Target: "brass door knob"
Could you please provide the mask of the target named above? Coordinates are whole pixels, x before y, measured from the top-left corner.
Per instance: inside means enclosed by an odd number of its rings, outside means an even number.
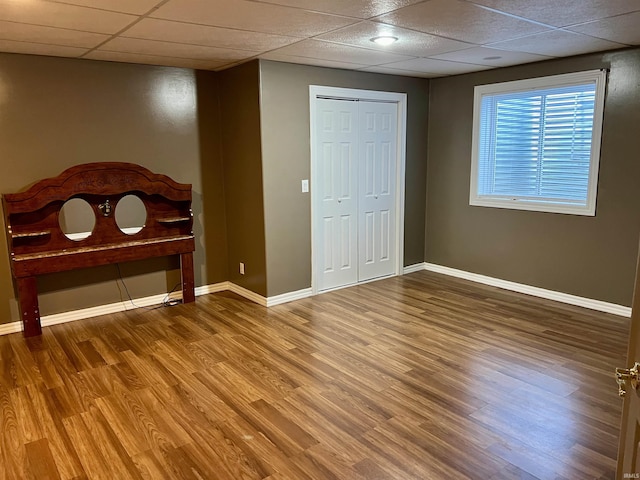
[[[633,389],[637,390],[640,383],[640,363],[636,362],[632,368],[626,369],[620,368],[616,368],[616,379],[619,388],[618,393],[620,397],[624,397],[626,395],[628,386],[626,385],[628,380]]]

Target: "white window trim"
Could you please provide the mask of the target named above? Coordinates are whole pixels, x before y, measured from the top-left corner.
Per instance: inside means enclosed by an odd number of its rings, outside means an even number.
[[[607,70],[592,70],[581,72],[543,77],[531,79],[476,86],[474,90],[472,152],[469,205],[478,206],[522,210],[590,216],[595,216],[601,141]],[[480,134],[480,124],[481,104],[483,95],[524,91],[531,91],[565,85],[572,85],[595,82],[596,90],[589,177],[587,200],[586,206],[579,206],[553,201],[545,201],[540,199],[508,198],[500,196],[477,195]]]

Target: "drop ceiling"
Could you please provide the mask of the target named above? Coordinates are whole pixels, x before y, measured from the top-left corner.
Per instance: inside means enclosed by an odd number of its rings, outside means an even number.
[[[64,0],[0,0],[0,51],[18,53],[220,70],[257,58],[304,64],[411,76],[436,77],[606,50],[611,50],[640,44],[640,0]],[[377,45],[369,40],[381,35],[397,36],[398,41],[387,47]]]

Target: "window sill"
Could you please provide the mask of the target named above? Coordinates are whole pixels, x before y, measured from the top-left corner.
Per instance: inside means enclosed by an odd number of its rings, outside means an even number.
[[[538,212],[585,216],[595,216],[595,205],[578,205],[544,202],[540,202],[533,200],[513,200],[482,198],[472,198],[469,202],[470,206],[497,208],[504,209],[521,210]]]

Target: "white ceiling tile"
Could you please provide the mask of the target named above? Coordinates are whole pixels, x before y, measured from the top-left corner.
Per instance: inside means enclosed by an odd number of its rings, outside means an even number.
[[[388,68],[419,72],[424,72],[436,75],[450,75],[475,71],[485,70],[491,68],[487,66],[468,64],[435,59],[421,58],[385,64],[381,66]]]
[[[432,73],[411,71],[386,67],[382,66],[372,66],[359,69],[359,71],[364,71],[369,72],[386,74],[393,75],[407,76],[425,78],[432,78],[437,77],[442,75]]]
[[[272,53],[267,53],[260,56],[261,59],[276,61],[280,62],[302,64],[325,67],[343,69],[356,69],[367,66],[366,65],[356,64],[352,63],[319,59],[313,59],[306,57],[302,57],[290,55],[281,55],[271,52]]]
[[[296,44],[284,47],[273,52],[277,54],[291,55],[295,56],[353,63],[367,65],[371,65],[411,59],[413,57],[383,52],[379,52],[367,49],[345,45],[315,40],[305,40]]]
[[[389,52],[414,56],[428,56],[451,51],[469,48],[472,44],[462,42],[381,23],[365,21],[316,37],[317,39],[353,45],[385,52]],[[388,46],[380,46],[372,42],[371,38],[382,35],[398,37],[398,41]]]
[[[228,62],[221,62],[201,60],[178,58],[121,52],[93,51],[84,56],[85,59],[131,63],[157,65],[169,66],[207,70],[212,70],[223,66]]]
[[[8,40],[0,40],[0,51],[4,52],[26,54],[30,54],[50,56],[73,57],[79,57],[88,51],[87,49],[74,47],[37,43],[24,42]]]
[[[356,22],[349,18],[307,11],[288,7],[251,2],[246,0],[171,0],[150,15],[153,17],[216,26],[268,33],[305,37],[327,32]]]
[[[235,61],[249,58],[260,53],[245,50],[225,49],[206,46],[191,45],[176,43],[137,39],[118,37],[106,43],[98,49],[102,51],[121,52],[182,58],[217,61]]]
[[[627,14],[596,21],[570,27],[569,30],[612,41],[630,45],[640,45],[640,12]]]
[[[49,0],[58,3],[69,4],[119,12],[142,15],[146,13],[158,4],[161,3],[161,0]]]
[[[512,40],[496,43],[491,45],[492,47],[507,50],[513,50],[543,55],[556,56],[565,56],[576,55],[591,52],[614,49],[623,47],[624,45],[580,34],[562,30],[553,30],[553,31],[527,36]]]
[[[262,33],[199,25],[147,18],[142,20],[122,34],[127,37],[175,42],[235,49],[262,51],[272,50],[299,41],[300,38]]]
[[[564,0],[560,2],[554,0],[470,0],[475,3],[490,7],[505,12],[555,26],[563,26],[575,24],[640,10],[640,2],[636,0]]]
[[[546,60],[554,57],[527,53],[525,52],[503,50],[484,47],[476,47],[437,55],[430,56],[430,58],[451,61],[467,63],[497,67],[514,65]]]
[[[414,4],[419,3],[424,0],[377,0],[373,1],[369,0],[325,0],[321,1],[315,0],[253,0],[262,3],[275,4],[334,14],[360,18],[365,19],[387,13],[400,8]]]
[[[389,14],[375,18],[382,22],[413,29],[471,43],[481,44],[499,41],[547,30],[547,28],[543,26],[491,11],[471,3],[459,0],[431,0],[426,2],[403,8]]]
[[[19,52],[72,57],[82,56],[118,61],[184,66],[217,70],[229,67],[258,56],[274,60],[350,69],[379,66],[379,72],[418,76],[440,76],[605,50],[640,44],[640,0],[473,0],[0,0],[0,51]],[[386,34],[397,36],[399,41],[386,48],[370,42],[371,37]],[[100,48],[97,52],[86,53],[91,48]]]
[[[14,0],[0,0],[0,20],[79,30],[90,32],[112,34],[119,31],[134,21],[137,17],[130,15],[65,4],[49,2],[41,0],[30,0],[26,1]]]
[[[93,48],[111,37],[106,35],[59,28],[17,23],[13,22],[0,21],[0,39],[68,46],[87,48]]]

